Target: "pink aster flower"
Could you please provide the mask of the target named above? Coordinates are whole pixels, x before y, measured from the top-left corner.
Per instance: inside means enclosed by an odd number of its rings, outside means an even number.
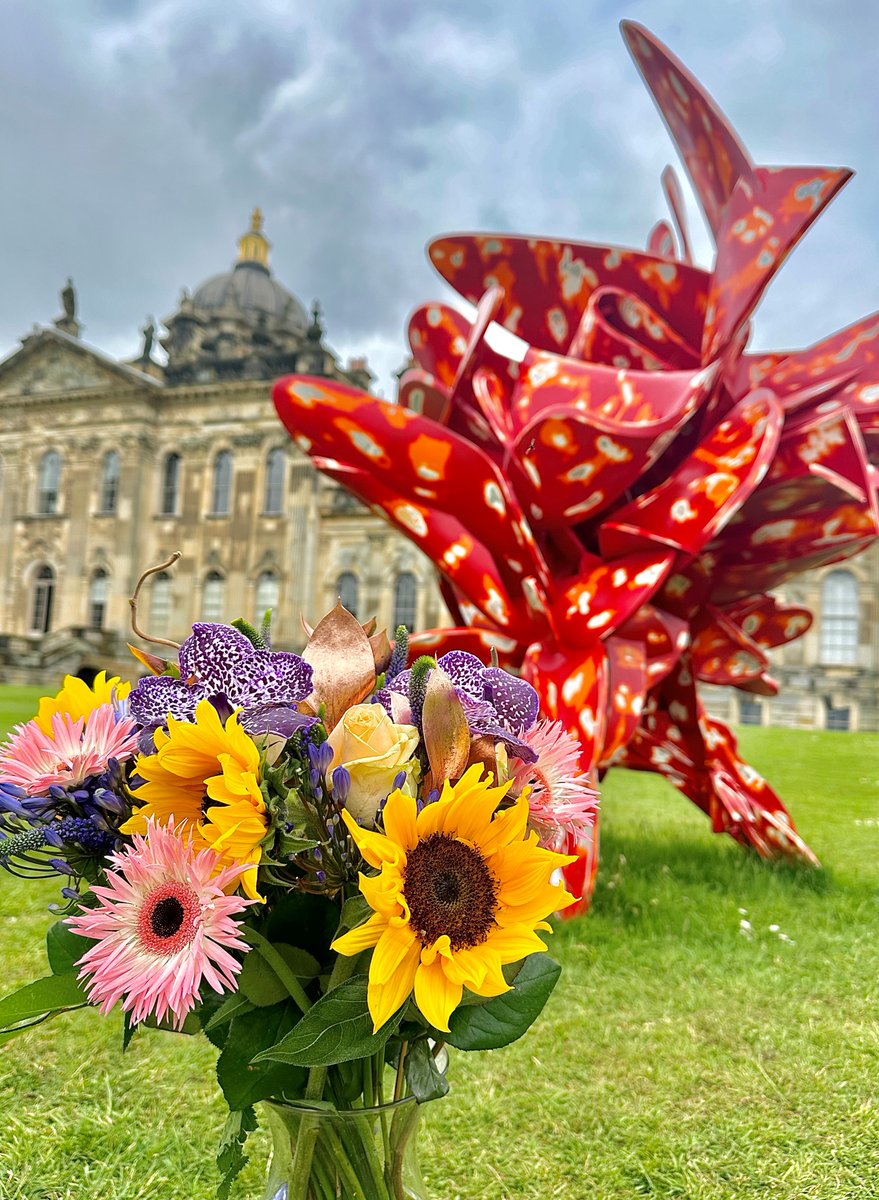
[[[75,786],[106,771],[111,758],[123,762],[131,758],[137,751],[137,726],[132,718],[121,715],[111,703],[96,707],[89,715],[74,720],[69,714],[55,713],[51,719],[51,733],[45,732],[34,720],[18,726],[0,751],[0,779],[17,784],[30,796],[43,795],[51,785]]]
[[[146,836],[134,835],[134,845],[108,857],[115,868],[107,873],[108,885],[92,887],[101,904],[66,921],[74,931],[97,942],[78,962],[81,980],[91,976],[87,984],[90,999],[105,1015],[118,1000],[137,1023],[154,1013],[160,1022],[171,1012],[175,1029],[180,1029],[197,1002],[202,981],[219,993],[236,990],[241,964],[228,950],[247,951],[239,923],[232,919],[254,901],[224,894],[224,890],[247,866],[240,863],[214,874],[219,857],[210,849],[194,852],[191,841],[174,832],[173,822],[163,827],[151,821]]]
[[[527,784],[531,789],[529,797],[531,820],[540,833],[544,844],[554,846],[562,834],[570,835],[572,841],[580,842],[589,840],[598,808],[598,793],[579,771],[580,743],[557,721],[540,720],[520,736],[538,756],[536,763],[526,763],[519,759],[511,760],[515,789],[520,792]]]

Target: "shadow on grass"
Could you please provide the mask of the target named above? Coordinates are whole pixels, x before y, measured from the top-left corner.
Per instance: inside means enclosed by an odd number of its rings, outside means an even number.
[[[743,898],[750,892],[763,896],[769,888],[795,893],[825,895],[838,888],[832,873],[825,868],[816,869],[785,861],[767,861],[721,834],[706,842],[672,837],[646,838],[638,834],[609,829],[602,832],[600,869],[595,901],[596,911],[610,902],[615,908],[614,893],[667,891],[671,885],[685,891],[696,889]],[[855,890],[846,885],[845,891]]]

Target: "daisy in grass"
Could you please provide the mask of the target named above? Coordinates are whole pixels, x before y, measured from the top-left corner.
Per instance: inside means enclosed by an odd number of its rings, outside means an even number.
[[[557,848],[566,835],[573,841],[579,842],[590,838],[598,807],[598,793],[579,771],[579,760],[582,748],[578,740],[567,731],[561,722],[541,720],[520,736],[537,755],[537,762],[528,763],[516,758],[510,761],[514,790],[519,792],[529,787],[529,804],[532,823],[540,835],[542,844]]]
[[[56,713],[69,716],[75,720],[81,717],[88,718],[95,709],[105,705],[114,705],[121,715],[127,715],[127,701],[132,685],[123,681],[117,675],[108,679],[106,671],[100,671],[90,686],[76,676],[66,675],[62,689],[53,697],[42,697],[37,715],[34,719],[41,730],[49,736],[52,732],[52,718]]]
[[[163,826],[173,822],[177,829],[191,834],[196,849],[213,848],[220,867],[242,865],[241,886],[250,898],[263,900],[257,890],[257,876],[262,844],[270,823],[260,784],[260,755],[257,746],[239,724],[237,713],[222,722],[216,709],[205,699],[197,705],[194,723],[168,716],[168,730],[158,729],[155,734],[156,754],[139,756],[133,770],[145,782],[131,790],[135,801],[143,805],[120,829],[125,834],[145,833],[151,820]]]
[[[43,796],[50,786],[74,787],[106,771],[112,759],[122,763],[133,757],[137,748],[137,727],[132,719],[121,715],[112,704],[103,704],[75,719],[69,714],[55,711],[50,715],[48,733],[36,719],[16,727],[12,736],[0,749],[0,779],[23,788],[28,796]]]
[[[477,763],[454,785],[445,782],[440,799],[417,811],[416,799],[397,789],[384,805],[384,834],[361,829],[346,811],[342,815],[367,864],[380,870],[378,875],[360,875],[360,889],[375,914],[363,925],[336,939],[332,948],[346,956],[374,947],[369,973],[368,1006],[376,1030],[381,1027],[412,994],[424,1017],[437,1029],[449,1031],[449,1018],[462,999],[464,986],[479,996],[492,997],[510,990],[501,968],[547,947],[534,930],[550,930],[544,918],[574,902],[574,897],[550,881],[555,871],[576,860],[540,847],[536,833],[528,831],[529,805],[525,795],[504,811],[495,813],[511,784],[493,788]]]
[[[241,963],[229,951],[247,952],[239,923],[232,919],[254,901],[224,894],[244,868],[242,864],[217,871],[217,855],[208,849],[195,852],[191,839],[183,839],[171,825],[164,827],[151,823],[146,838],[135,834],[133,846],[108,856],[114,869],[107,872],[108,886],[93,886],[100,904],[66,921],[73,931],[96,942],[77,963],[91,999],[105,1015],[118,1000],[136,1023],[153,1014],[160,1022],[170,1015],[175,1029],[181,1028],[188,1013],[196,1006],[203,981],[219,993],[236,990]]]

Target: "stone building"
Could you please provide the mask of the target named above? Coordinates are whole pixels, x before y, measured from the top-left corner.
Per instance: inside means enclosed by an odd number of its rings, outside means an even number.
[[[0,681],[53,683],[66,671],[88,674],[106,663],[131,676],[129,598],[142,571],[181,550],[182,557],[173,570],[150,577],[142,591],[138,614],[141,626],[153,635],[180,641],[194,620],[257,619],[268,607],[274,611],[275,644],[296,649],[303,643],[300,613],[315,621],[339,597],[363,619],[375,615],[381,624],[428,627],[447,621],[430,564],[414,547],[314,468],[281,427],[271,400],[271,382],[284,373],[309,372],[369,387],[372,377],[363,358],[342,365],[326,344],[317,304],[311,313],[272,276],[261,214],[256,211],[233,268],[196,288],[165,321],[167,362],[161,366],[152,358],[157,329],[148,324],[140,357],[128,363],[114,361],[82,341],[72,282],[62,292],[64,314],[48,327],[35,327],[0,368]]]
[[[181,550],[175,569],[152,577],[142,590],[139,621],[151,634],[179,641],[195,619],[255,618],[272,607],[277,645],[301,648],[300,613],[314,620],[338,598],[363,618],[373,615],[389,629],[402,622],[422,629],[448,622],[429,562],[409,543],[310,465],[277,421],[270,395],[272,380],[297,370],[369,387],[371,376],[362,358],[342,366],[326,342],[317,305],[311,313],[273,277],[259,211],[240,241],[236,266],[186,293],[165,323],[166,364],[152,357],[157,330],[149,323],[140,355],[128,363],[114,361],[82,341],[72,281],[62,290],[63,314],[48,327],[37,327],[0,366],[0,681],[53,683],[66,671],[87,673],[103,665],[131,674],[129,598],[142,571]],[[780,594],[813,610],[816,620],[805,637],[776,653],[773,671],[783,685],[778,697],[763,697],[728,689],[703,689],[712,711],[733,722],[879,730],[879,547],[864,555],[790,582]]]
[[[793,579],[775,592],[783,601],[808,608],[814,614],[813,624],[803,637],[774,652],[771,672],[781,685],[777,697],[764,697],[733,689],[705,688],[703,693],[713,713],[735,723],[871,731],[879,731],[879,545],[873,545],[866,553]]]

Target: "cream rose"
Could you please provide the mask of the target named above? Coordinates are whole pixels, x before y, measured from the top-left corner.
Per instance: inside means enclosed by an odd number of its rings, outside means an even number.
[[[379,805],[389,794],[398,775],[405,771],[407,783],[416,781],[419,764],[413,757],[420,737],[415,726],[394,723],[381,704],[360,704],[350,707],[327,738],[334,755],[326,776],[331,782],[334,769],[344,766],[352,778],[345,806],[357,821],[367,824],[373,822]]]

